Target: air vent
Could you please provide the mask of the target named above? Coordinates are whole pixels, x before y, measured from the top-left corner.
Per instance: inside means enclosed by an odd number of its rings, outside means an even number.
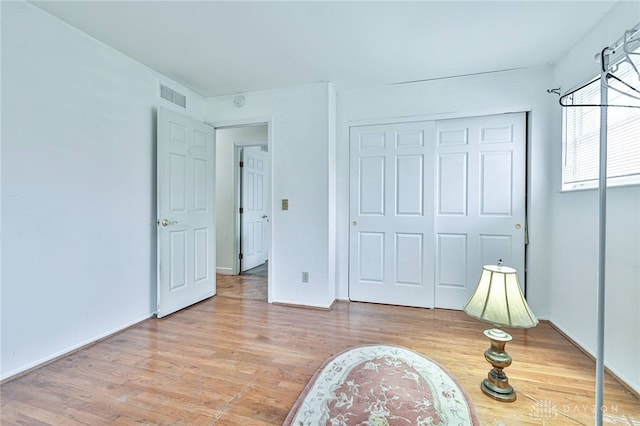
[[[160,85],[160,96],[164,99],[174,104],[186,109],[186,97],[185,95],[174,90],[164,85]]]

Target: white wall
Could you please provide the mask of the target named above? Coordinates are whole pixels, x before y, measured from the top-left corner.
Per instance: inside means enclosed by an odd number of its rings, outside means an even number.
[[[272,186],[271,246],[269,272],[271,287],[270,300],[274,302],[322,307],[328,307],[335,299],[335,283],[329,258],[330,221],[328,212],[330,188],[329,170],[335,160],[330,157],[331,136],[329,131],[332,112],[330,106],[333,87],[326,82],[286,89],[244,94],[246,102],[242,108],[234,107],[232,96],[209,99],[206,103],[206,121],[220,125],[242,122],[262,122],[266,116],[271,120],[271,139],[269,149],[271,154]],[[289,199],[289,210],[281,210],[281,199]],[[302,271],[309,272],[309,283],[302,283]]]
[[[159,81],[188,94],[189,115],[203,118],[203,103],[200,97],[27,3],[2,1],[2,225],[1,378],[7,377],[148,317],[155,312],[156,251],[155,195],[155,108],[165,102],[158,97]]]
[[[338,93],[337,176],[338,196],[337,200],[338,270],[338,281],[337,296],[342,299],[348,299],[349,174],[349,125],[420,119],[435,119],[521,111],[530,111],[530,130],[528,152],[530,190],[528,202],[529,216],[529,240],[527,264],[527,298],[534,312],[541,318],[546,318],[549,312],[548,295],[549,291],[547,271],[549,260],[547,255],[549,244],[548,226],[549,188],[548,168],[550,152],[550,108],[555,99],[545,92],[550,86],[550,68],[538,68],[440,80],[428,82],[386,86],[374,89]]]
[[[554,106],[552,166],[550,170],[553,178],[552,202],[550,284],[550,319],[568,335],[594,355],[596,350],[596,327],[598,236],[598,190],[561,193],[561,107]],[[640,393],[640,386],[640,302],[640,185],[631,187],[613,188],[608,191],[605,317],[605,365]],[[593,57],[604,48],[619,39],[625,31],[640,22],[640,2],[620,2],[599,22],[597,26],[554,66],[555,85],[566,91],[598,72],[598,66]]]
[[[237,231],[236,199],[235,195],[237,191],[236,179],[237,161],[234,161],[235,146],[244,146],[267,145],[268,137],[266,124],[241,127],[233,127],[216,130],[216,269],[218,273],[225,274],[237,273],[236,267],[238,251],[236,237]]]

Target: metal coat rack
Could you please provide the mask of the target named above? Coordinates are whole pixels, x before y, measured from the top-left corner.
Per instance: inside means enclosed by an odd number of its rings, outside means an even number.
[[[600,76],[560,96],[559,102],[562,107],[600,107],[599,186],[599,221],[598,244],[597,297],[597,341],[596,364],[596,414],[595,425],[601,426],[603,422],[604,407],[603,403],[604,389],[604,353],[605,287],[606,231],[606,221],[607,171],[607,120],[609,107],[640,108],[640,103],[609,104],[609,91],[612,90],[632,99],[640,100],[640,71],[632,59],[640,56],[640,52],[635,52],[640,46],[640,22],[634,28],[625,31],[624,35],[613,44],[604,48],[596,57],[600,64]],[[567,103],[567,99],[577,92],[597,82],[600,82],[600,104],[579,104]],[[632,83],[623,81],[615,75],[622,63],[628,63],[635,73],[637,80]],[[559,89],[549,89],[548,93],[560,94]],[[615,82],[618,86],[614,86],[611,82]]]

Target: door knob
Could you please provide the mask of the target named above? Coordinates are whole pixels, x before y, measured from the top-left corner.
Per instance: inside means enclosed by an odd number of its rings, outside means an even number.
[[[169,225],[177,224],[179,222],[175,221],[171,221],[167,219],[163,219],[160,223],[161,225],[165,227]]]

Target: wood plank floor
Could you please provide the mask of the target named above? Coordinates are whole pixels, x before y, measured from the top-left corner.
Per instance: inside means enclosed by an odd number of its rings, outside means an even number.
[[[203,425],[277,425],[281,423],[308,380],[326,358],[353,345],[379,343],[401,345],[422,353],[446,368],[461,382],[475,402],[482,425],[590,425],[594,423],[594,363],[545,322],[533,329],[512,331],[514,339],[507,347],[515,362],[506,370],[518,394],[518,401],[509,404],[492,401],[480,392],[479,383],[490,368],[482,356],[489,343],[482,334],[485,326],[462,312],[340,302],[330,311],[325,311],[270,305],[262,301],[220,295],[163,319],[150,319],[105,340],[6,383],[0,389],[1,425],[100,425],[104,424]],[[605,397],[606,423],[640,426],[640,401],[607,375]]]
[[[217,294],[221,297],[227,297],[239,299],[263,301],[267,302],[267,278],[264,274],[257,275],[253,274],[241,275],[223,275],[217,274]]]

